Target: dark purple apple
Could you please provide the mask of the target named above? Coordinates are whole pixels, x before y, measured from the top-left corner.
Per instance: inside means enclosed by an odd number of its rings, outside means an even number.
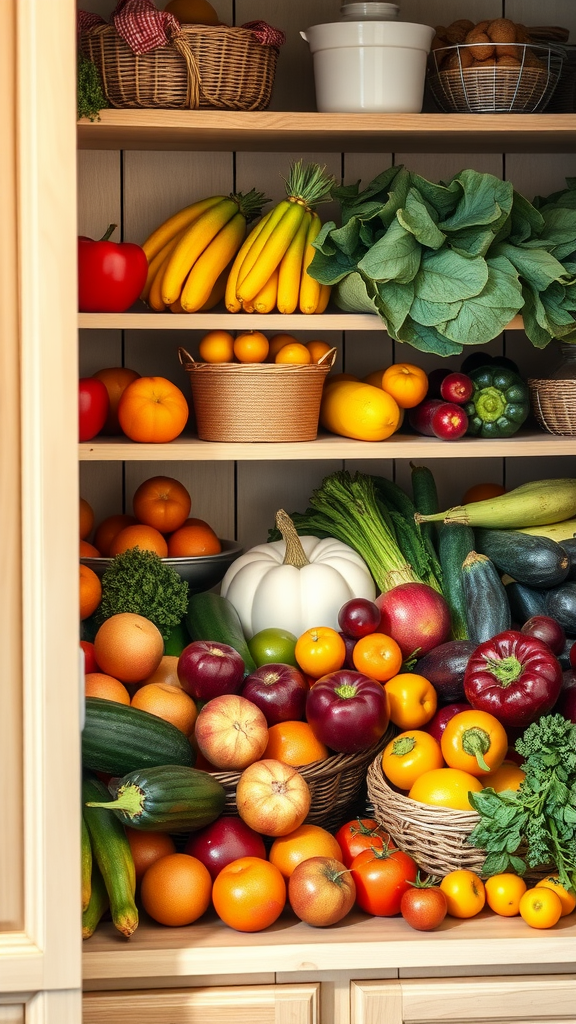
[[[340,609],[338,615],[338,623],[343,633],[350,637],[357,639],[378,631],[380,622],[380,613],[376,604],[368,599],[354,598],[345,603]]]
[[[321,677],[309,692],[306,705],[306,718],[316,736],[332,750],[338,753],[352,753],[369,748],[383,736],[389,721],[389,714],[387,696],[383,688],[378,682],[359,672],[344,670],[339,670]]]
[[[222,816],[206,827],[192,834],[188,840],[184,852],[199,859],[208,870],[213,880],[222,869],[234,860],[249,856],[266,860],[266,851],[263,838],[238,817]]]
[[[520,632],[532,636],[536,637],[544,642],[552,651],[556,656],[560,655],[564,650],[566,642],[566,636],[563,628],[556,620],[548,616],[542,615],[536,615],[527,620],[521,628]]]
[[[177,672],[181,687],[196,700],[208,701],[223,694],[239,694],[243,681],[245,668],[243,659],[235,649],[228,645],[220,642],[199,640],[193,642],[183,649],[178,661]]]
[[[393,638],[399,644],[404,658],[421,657],[447,640],[451,627],[449,608],[443,596],[425,583],[408,583],[402,584],[379,596],[376,601],[381,613],[380,631]]]
[[[569,659],[571,667],[576,670],[576,640],[570,648],[569,655]]]
[[[468,427],[468,417],[464,409],[460,406],[453,403],[446,402],[441,404],[433,413],[431,419],[431,426],[432,434],[440,439],[449,441],[459,439],[465,434]]]
[[[285,721],[303,720],[307,695],[309,687],[304,675],[297,669],[289,665],[277,663],[263,665],[247,676],[241,691],[242,696],[249,700],[263,712],[269,726]]]
[[[408,421],[411,427],[418,433],[427,436],[435,436],[431,424],[432,418],[438,407],[443,404],[441,400],[437,399],[427,399],[409,411],[408,417]]]
[[[440,390],[441,398],[450,403],[461,405],[469,401],[474,391],[474,383],[466,374],[459,372],[454,372],[447,375],[442,381]]]
[[[464,676],[468,660],[477,647],[476,642],[465,640],[452,640],[440,645],[418,660],[414,669],[416,673],[425,677],[434,687],[436,691],[439,705],[451,705],[465,700],[464,693]]]
[[[340,630],[339,635],[344,642],[346,650],[346,655],[343,667],[355,671],[355,667],[353,659],[353,652],[357,642],[357,639],[349,636]]]
[[[440,743],[442,735],[449,721],[456,715],[464,711],[472,710],[471,706],[467,703],[454,703],[446,706],[438,710],[430,721],[420,728],[424,731],[429,733]]]
[[[576,723],[576,670],[570,669],[563,673],[563,680],[561,693],[554,711],[559,713],[572,722]]]

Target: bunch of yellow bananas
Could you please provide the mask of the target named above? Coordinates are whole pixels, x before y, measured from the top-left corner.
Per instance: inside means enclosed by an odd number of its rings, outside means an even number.
[[[228,276],[225,293],[225,304],[229,312],[238,312],[242,309],[247,312],[269,313],[276,308],[280,313],[291,314],[297,309],[306,314],[321,313],[326,309],[330,294],[330,287],[321,285],[306,272],[315,252],[312,244],[321,229],[321,220],[311,207],[326,197],[333,182],[316,163],[303,167],[300,161],[292,165],[286,184],[287,197],[274,207],[252,230],[239,250]]]
[[[248,220],[260,215],[262,206],[267,201],[262,193],[252,190],[245,195],[215,196],[194,203],[170,217],[153,232],[143,245],[149,264],[148,277],[141,297],[154,311],[193,312],[210,309],[223,298],[230,265],[245,237]]]

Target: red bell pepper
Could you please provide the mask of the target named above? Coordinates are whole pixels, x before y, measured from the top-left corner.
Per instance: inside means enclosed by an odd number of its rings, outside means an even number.
[[[110,225],[102,239],[94,240],[85,236],[78,236],[78,246],[79,312],[124,312],[130,308],[142,292],[148,274],[148,261],[143,249],[134,243],[118,243],[108,240],[117,225]]]
[[[562,667],[545,642],[534,637],[512,630],[507,630],[479,645],[468,661],[464,677],[464,689],[466,698],[473,708],[491,713],[506,727],[515,726],[523,728],[552,709],[559,697],[562,685]]]

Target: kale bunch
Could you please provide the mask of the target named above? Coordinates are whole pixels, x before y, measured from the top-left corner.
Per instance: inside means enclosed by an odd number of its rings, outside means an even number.
[[[100,120],[99,115],[100,110],[109,106],[103,90],[102,83],[98,69],[94,63],[79,52],[77,60],[77,118],[87,117],[91,121]]]
[[[157,554],[134,547],[115,557],[104,573],[102,579],[102,600],[96,614],[100,624],[116,613],[130,612],[144,616],[155,624],[166,642],[174,628],[183,618],[187,610],[189,586],[171,566],[165,565]]]

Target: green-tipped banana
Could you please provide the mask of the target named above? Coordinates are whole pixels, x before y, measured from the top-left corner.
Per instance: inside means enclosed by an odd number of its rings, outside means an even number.
[[[559,479],[535,481],[493,498],[454,507],[446,511],[431,515],[416,513],[415,518],[418,523],[430,522],[460,523],[474,527],[481,527],[499,529],[517,529],[558,523],[576,516],[576,479]]]

